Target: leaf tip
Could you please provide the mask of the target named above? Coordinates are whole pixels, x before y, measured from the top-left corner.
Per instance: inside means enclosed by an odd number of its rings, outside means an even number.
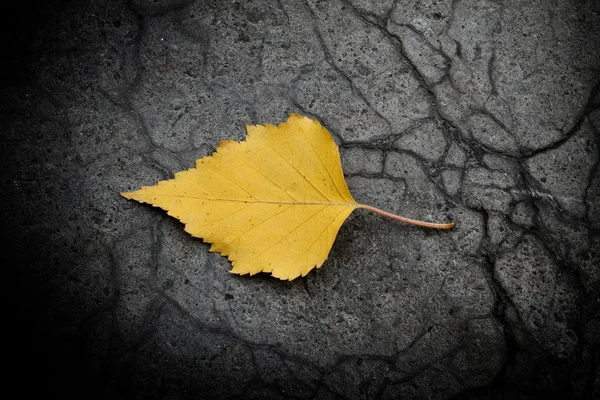
[[[133,200],[133,194],[136,192],[120,192],[119,194],[127,199],[131,200],[132,198]]]

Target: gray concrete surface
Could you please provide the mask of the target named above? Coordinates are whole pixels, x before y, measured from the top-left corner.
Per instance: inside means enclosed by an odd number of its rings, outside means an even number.
[[[23,377],[37,383],[18,386],[25,393],[42,384],[48,393],[73,394],[80,398],[243,399],[470,399],[597,398],[600,394],[600,180],[599,159],[600,99],[600,4],[596,1],[382,0],[280,1],[98,0],[38,2],[19,12],[5,10],[4,61],[11,71],[3,80],[1,97],[3,242],[17,261],[5,267],[4,298],[12,383]],[[230,263],[184,232],[180,224],[160,210],[122,199],[118,193],[165,179],[213,151],[220,140],[244,138],[243,123],[280,123],[291,111],[319,119],[339,142],[349,186],[356,199],[413,218],[456,221],[456,229],[445,233],[405,225],[365,212],[355,212],[341,229],[329,259],[321,269],[291,283],[264,276],[240,277],[229,274]]]

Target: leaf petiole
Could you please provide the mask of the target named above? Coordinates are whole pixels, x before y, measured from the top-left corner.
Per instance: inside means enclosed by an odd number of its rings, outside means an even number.
[[[450,229],[454,227],[454,222],[446,223],[435,223],[422,221],[408,218],[396,215],[379,209],[368,205],[360,204],[359,203],[358,208],[363,208],[382,215],[392,219],[411,224],[423,227],[438,229]]]

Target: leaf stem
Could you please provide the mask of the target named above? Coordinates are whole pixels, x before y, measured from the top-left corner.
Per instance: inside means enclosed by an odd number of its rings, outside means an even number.
[[[435,223],[416,220],[396,215],[379,209],[368,205],[360,204],[357,207],[366,209],[371,211],[385,216],[392,219],[411,224],[423,227],[438,229],[450,229],[454,227],[454,222],[446,223]]]

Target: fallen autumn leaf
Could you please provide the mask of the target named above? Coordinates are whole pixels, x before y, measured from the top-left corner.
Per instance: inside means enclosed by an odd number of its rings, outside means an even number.
[[[340,227],[355,208],[363,208],[403,222],[431,228],[448,229],[454,227],[454,223],[441,224],[419,221],[395,215],[370,206],[357,203],[351,196],[343,175],[338,148],[328,131],[317,121],[292,113],[287,120],[278,126],[268,125],[246,126],[247,136],[245,141],[237,142],[226,140],[220,143],[215,154],[196,160],[196,167],[176,173],[173,179],[159,182],[153,186],[147,186],[133,192],[121,193],[124,197],[162,208],[185,224],[185,231],[212,244],[210,250],[227,257],[233,264],[232,273],[253,275],[262,271],[283,280],[304,276],[315,267],[319,268],[327,258]]]

